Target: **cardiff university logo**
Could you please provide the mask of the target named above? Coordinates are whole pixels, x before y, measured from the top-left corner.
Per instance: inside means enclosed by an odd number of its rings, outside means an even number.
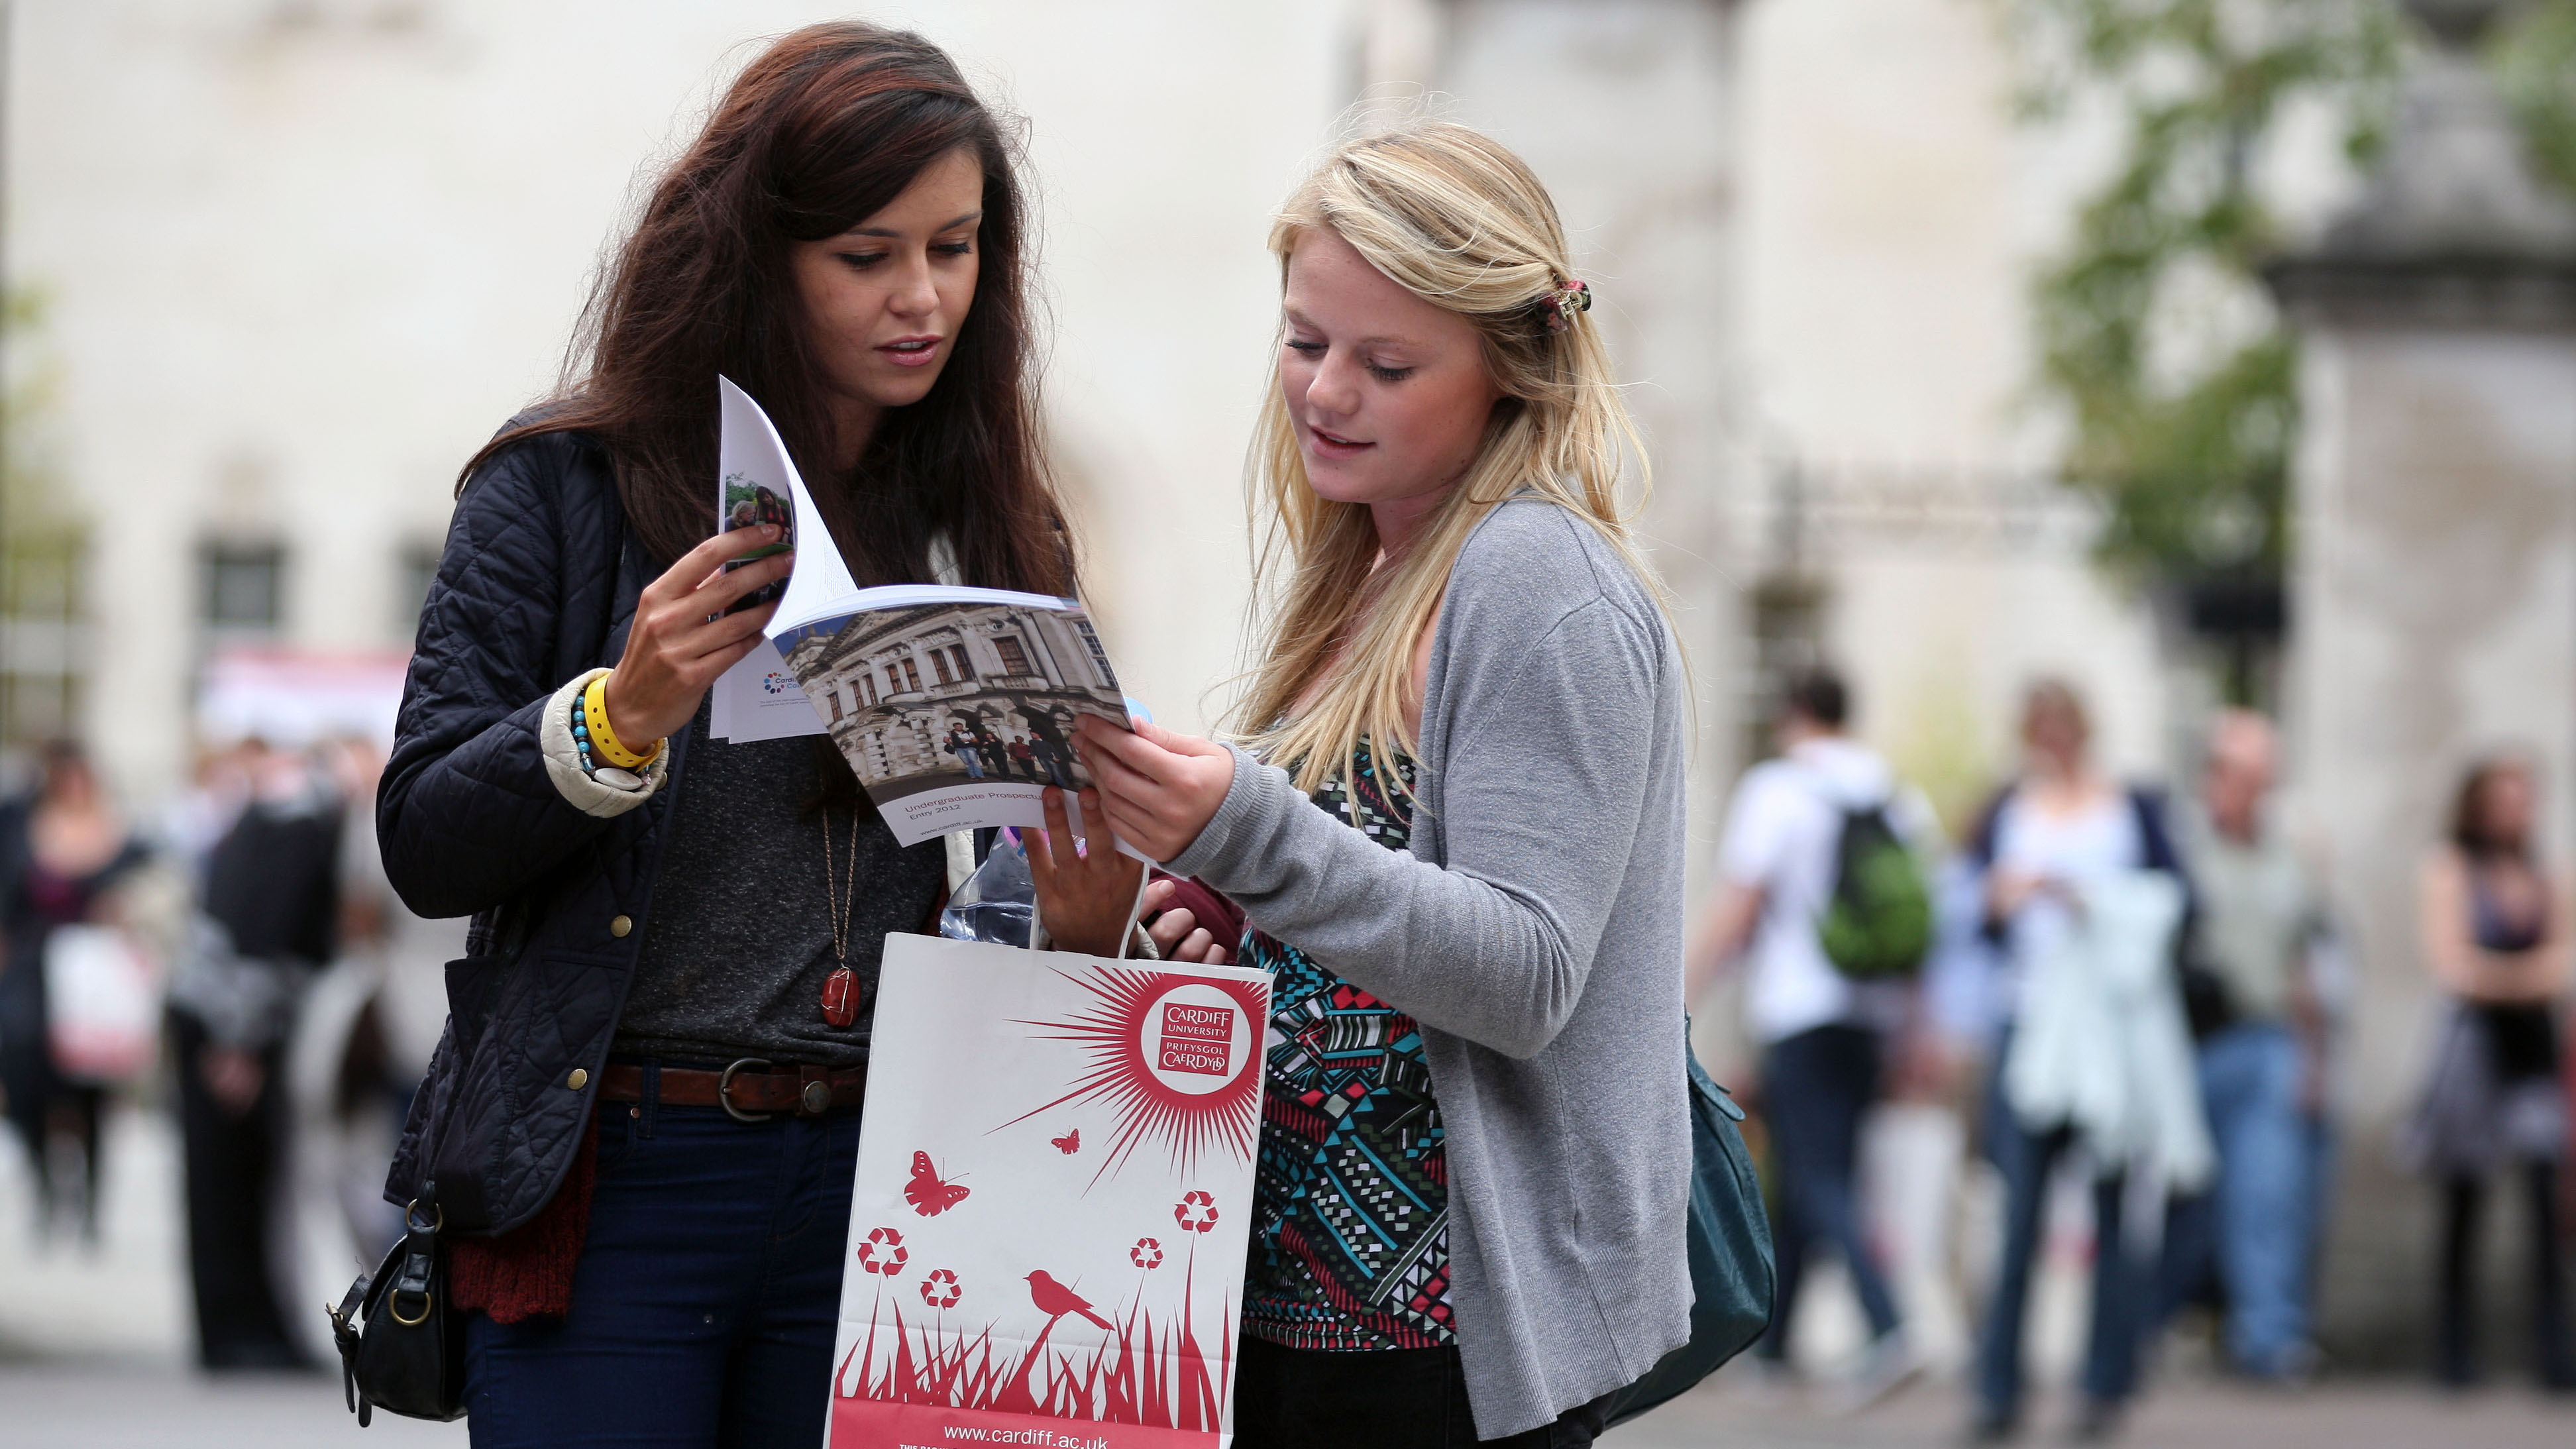
[[[1202,1074],[1222,1078],[1231,1075],[1231,1052],[1235,1021],[1240,1013],[1232,1004],[1210,1005],[1166,1001],[1162,1006],[1161,1039],[1158,1050],[1158,1063],[1164,1071]]]
[[[1252,1018],[1235,997],[1211,984],[1189,983],[1176,987],[1155,999],[1142,1025],[1141,1055],[1150,1073],[1165,1089],[1187,1096],[1199,1096],[1220,1092],[1243,1070],[1253,1045]]]
[[[1100,1146],[1096,1180],[1113,1172],[1139,1146],[1151,1142],[1167,1151],[1172,1166],[1187,1172],[1201,1151],[1218,1150],[1230,1158],[1250,1158],[1257,1133],[1261,1085],[1256,1048],[1267,995],[1261,984],[1216,977],[1172,981],[1175,971],[1146,972],[1107,965],[1066,975],[1089,991],[1092,1002],[1066,1019],[1022,1023],[1041,1029],[1035,1040],[1067,1040],[1079,1044],[1086,1059],[1070,1091],[1019,1116],[1006,1127],[1076,1103],[1096,1102],[1115,1112],[1116,1126]]]

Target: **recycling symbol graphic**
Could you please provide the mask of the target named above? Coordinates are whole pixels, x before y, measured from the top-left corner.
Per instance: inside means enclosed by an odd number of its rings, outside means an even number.
[[[891,1277],[899,1275],[908,1260],[908,1251],[903,1245],[901,1232],[895,1228],[881,1226],[871,1230],[856,1252],[857,1260],[865,1272]]]
[[[1159,1266],[1164,1260],[1164,1251],[1157,1239],[1147,1237],[1138,1239],[1130,1253],[1131,1262],[1137,1267],[1150,1270]]]
[[[1193,1190],[1185,1194],[1174,1210],[1175,1220],[1184,1231],[1204,1234],[1211,1231],[1219,1214],[1211,1194],[1203,1190]]]
[[[921,1299],[928,1306],[939,1309],[955,1306],[963,1295],[957,1277],[950,1269],[936,1269],[927,1274],[920,1286]]]

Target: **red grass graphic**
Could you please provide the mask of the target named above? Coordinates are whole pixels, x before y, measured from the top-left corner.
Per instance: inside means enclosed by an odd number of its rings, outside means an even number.
[[[1141,1305],[1141,1285],[1118,1316],[1116,1333],[1090,1351],[1048,1348],[1056,1318],[1016,1358],[985,1329],[970,1336],[919,1322],[906,1329],[899,1302],[892,1316],[893,1351],[882,1373],[876,1372],[878,1333],[876,1320],[839,1366],[833,1383],[841,1397],[1189,1430],[1218,1432],[1230,1393],[1231,1341],[1223,1342],[1213,1363],[1201,1346],[1191,1312],[1187,1274],[1178,1323],[1166,1319],[1160,1326]],[[860,1366],[860,1382],[849,1381],[853,1360]],[[1232,1320],[1231,1305],[1220,1321]]]

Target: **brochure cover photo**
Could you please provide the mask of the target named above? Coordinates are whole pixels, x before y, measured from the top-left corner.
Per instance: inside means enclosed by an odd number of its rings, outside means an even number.
[[[899,933],[887,937],[866,1113],[851,1201],[827,1449],[894,1449],[968,1441],[1112,1449],[1221,1449],[1230,1436],[1236,1342],[1262,1086],[1261,1042],[1268,1011],[1268,976],[1252,969],[1120,961]]]
[[[717,686],[712,733],[722,741],[827,731],[903,846],[962,829],[1044,825],[1042,794],[1050,785],[1077,791],[1093,783],[1071,747],[1077,720],[1088,714],[1128,728],[1128,708],[1106,651],[1077,599],[921,583],[858,589],[768,418],[742,390],[721,379],[724,528],[757,521],[780,499],[802,549],[760,646]]]

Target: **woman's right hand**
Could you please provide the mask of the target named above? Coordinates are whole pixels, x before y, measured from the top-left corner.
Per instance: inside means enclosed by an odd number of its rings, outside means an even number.
[[[776,542],[781,530],[774,524],[757,528],[720,533],[702,542],[641,592],[623,653],[603,693],[610,727],[625,746],[641,752],[687,725],[713,682],[757,644],[776,607],[774,603],[732,614],[723,612],[753,590],[788,576],[794,555],[776,554],[727,573],[722,564],[755,547]]]

